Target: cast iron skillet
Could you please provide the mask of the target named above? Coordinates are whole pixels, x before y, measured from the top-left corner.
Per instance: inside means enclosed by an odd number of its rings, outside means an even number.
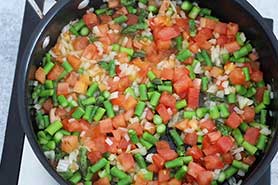
[[[232,21],[238,23],[240,27],[247,35],[257,49],[261,58],[260,59],[266,82],[270,84],[274,93],[274,98],[270,107],[273,116],[268,118],[268,124],[270,124],[273,132],[265,153],[258,158],[255,164],[246,175],[244,179],[244,184],[254,184],[261,176],[270,164],[278,148],[278,117],[277,110],[278,98],[277,94],[278,86],[278,48],[277,41],[272,31],[259,14],[247,1],[243,0],[197,0],[201,7],[207,7],[212,9],[214,15],[225,21]],[[54,45],[59,35],[62,28],[72,20],[79,18],[85,13],[86,9],[78,10],[77,8],[81,0],[64,0],[58,2],[49,12],[35,29],[29,41],[23,56],[19,70],[17,90],[18,106],[20,113],[21,124],[35,153],[43,165],[54,178],[61,184],[67,184],[56,172],[45,157],[36,140],[36,134],[37,128],[33,114],[30,110],[30,104],[31,100],[30,95],[31,89],[28,85],[29,80],[34,79],[34,73],[36,68],[42,59],[44,54]],[[88,7],[93,7],[97,8],[104,3],[100,0],[91,0]],[[46,49],[42,49],[42,43],[46,36],[50,36],[51,40],[49,45]]]

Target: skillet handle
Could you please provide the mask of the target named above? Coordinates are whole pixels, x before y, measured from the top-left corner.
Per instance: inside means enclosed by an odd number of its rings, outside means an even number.
[[[14,81],[12,94],[11,99],[7,124],[3,149],[0,166],[0,173],[1,185],[17,185],[18,183],[22,155],[24,140],[24,132],[21,126],[20,121],[18,114],[17,104],[16,99],[16,81]],[[40,22],[40,18],[36,16],[35,12],[31,5],[27,2],[25,5],[25,12],[23,20],[23,27],[22,27],[20,43],[19,50],[17,58],[17,66],[21,60],[23,53],[24,49],[29,38],[27,33],[31,33],[33,30],[32,28]],[[38,5],[41,9],[43,6],[43,1],[38,0]],[[14,79],[17,79],[17,74],[20,73],[16,70]]]

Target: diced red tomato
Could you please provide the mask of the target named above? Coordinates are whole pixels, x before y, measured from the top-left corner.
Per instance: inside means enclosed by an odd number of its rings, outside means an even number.
[[[105,178],[100,178],[100,179],[93,183],[93,185],[110,185],[110,181],[108,177],[103,177]]]
[[[100,128],[100,132],[104,134],[109,133],[111,133],[113,129],[112,121],[109,117],[108,119],[101,120],[99,123]]]
[[[245,140],[251,144],[254,145],[256,144],[258,139],[260,135],[260,129],[251,127],[249,127],[246,131],[244,137]]]
[[[123,137],[119,143],[118,148],[123,150],[124,151],[125,151],[130,143],[129,141],[128,141],[124,138]]]
[[[88,122],[81,120],[80,121],[74,120],[65,119],[62,121],[63,127],[64,129],[70,132],[80,132],[85,131],[89,129],[90,125]]]
[[[204,171],[206,170],[202,167],[202,166],[197,163],[193,162],[190,162],[188,166],[188,170],[187,174],[191,176],[196,179],[197,179],[198,174],[199,174]]]
[[[158,31],[157,36],[156,35],[157,40],[164,40],[162,41],[170,40],[180,35],[180,31],[178,27],[176,26],[172,26],[174,27],[165,27]]]
[[[245,76],[242,70],[243,69],[237,68],[235,69],[230,73],[229,78],[232,84],[239,85],[243,85],[245,82]]]
[[[38,81],[42,84],[44,84],[44,83],[46,79],[46,74],[43,69],[44,68],[40,67],[36,70],[35,75],[35,79]]]
[[[84,15],[83,18],[83,19],[85,23],[88,28],[92,29],[93,27],[94,26],[100,23],[99,22],[97,15],[93,13],[88,13]]]
[[[210,132],[215,130],[216,128],[214,121],[210,119],[206,119],[208,120],[202,121],[200,123],[200,128],[202,129],[206,129]]]
[[[183,131],[184,131],[189,127],[188,122],[189,124],[189,120],[185,119],[186,120],[183,120],[175,124],[175,127],[180,130]]]
[[[163,80],[172,80],[174,76],[174,69],[168,68],[164,68],[161,73],[161,75],[160,75]]]
[[[198,89],[193,88],[189,88],[188,93],[188,108],[190,108],[194,109],[198,107],[199,107],[199,102],[200,90]]]
[[[97,52],[97,47],[93,44],[89,44],[85,49],[82,54],[82,57],[84,57],[88,59],[93,59],[95,56]]]
[[[158,174],[158,181],[161,182],[165,182],[169,180],[170,178],[170,171],[167,169],[162,169],[164,170],[160,170]]]
[[[191,132],[193,133],[187,133],[184,138],[184,140],[185,144],[193,146],[197,144],[197,142],[198,136],[196,132]]]
[[[53,107],[53,103],[52,99],[48,98],[50,99],[48,99],[43,103],[42,107],[45,112],[45,113],[49,113],[50,111]]]
[[[154,154],[152,157],[153,163],[160,169],[162,169],[165,163],[165,162],[164,158],[160,157],[162,156],[158,154]]]
[[[156,173],[158,173],[159,169],[160,170],[155,164],[151,164],[146,168],[150,171]]]
[[[207,134],[209,138],[211,143],[215,143],[219,138],[220,140],[221,134],[221,132],[217,131],[215,131]]]
[[[60,95],[65,95],[69,94],[69,84],[65,82],[60,82],[59,84],[58,82],[57,89],[57,93],[58,97]]]
[[[128,127],[128,129],[132,129],[136,131],[137,135],[140,136],[143,134],[143,126],[139,123],[132,123],[134,124],[129,124]]]
[[[156,127],[155,124],[154,124],[150,122],[148,122],[144,123],[144,127],[143,125],[144,131],[145,131],[153,135],[153,133],[154,135],[156,131]]]
[[[256,160],[256,157],[254,156],[248,156],[243,158],[243,162],[251,166]]]
[[[205,41],[209,40],[212,36],[212,30],[207,28],[204,28],[198,32],[194,39],[197,43],[203,43]]]
[[[228,41],[228,39],[226,35],[220,35],[217,39],[217,44],[223,47]]]
[[[198,185],[210,185],[213,179],[213,175],[211,171],[202,171],[198,174],[197,179],[197,181]]]
[[[72,41],[73,47],[74,49],[80,51],[78,50],[82,50],[84,49],[89,45],[89,41],[87,37],[77,37],[77,38],[73,40],[73,43]]]
[[[202,150],[200,148],[199,149],[197,145],[192,146],[194,147],[188,148],[188,149],[186,153],[186,154],[191,156],[194,158],[192,159],[198,160],[202,157],[204,156]]]
[[[153,120],[153,117],[154,115],[151,109],[147,109],[146,119],[149,121]]]
[[[216,142],[218,143],[216,143],[222,153],[228,153],[226,152],[230,151],[234,144],[231,138],[227,136],[223,136]]]
[[[176,25],[179,27],[180,31],[185,31],[183,32],[189,31],[189,23],[188,25],[189,19],[183,18],[176,18]]]
[[[48,73],[47,78],[49,80],[57,80],[58,78],[64,70],[64,68],[57,64],[56,64],[50,72]]]
[[[191,80],[188,76],[189,72],[187,68],[183,67],[177,67],[179,68],[175,68],[174,71],[173,81],[176,82],[183,79],[190,79],[187,81]]]
[[[226,153],[222,155],[222,159],[225,164],[232,164],[232,163],[234,159],[233,155],[229,152],[227,153]]]
[[[212,30],[214,30],[215,27],[217,23],[215,20],[207,18],[201,17],[200,20],[200,26],[203,27],[208,28]]]
[[[181,181],[180,181],[175,178],[171,179],[170,182],[169,180],[167,185],[181,185]]]
[[[227,120],[226,119],[226,124],[230,127],[235,129],[236,128],[241,124],[243,120],[241,118],[236,112],[232,112],[229,116]]]
[[[176,100],[174,96],[173,96],[167,92],[163,92],[161,96],[159,101],[160,103],[161,104],[162,104],[169,108],[174,109],[176,104]]]
[[[205,157],[204,156],[204,161],[206,169],[211,170],[217,169],[221,169],[225,166],[224,165],[219,156],[215,155],[210,155]]]
[[[117,128],[122,127],[126,127],[126,122],[123,114],[120,114],[116,116],[113,118],[113,127],[117,129]]]
[[[168,161],[173,160],[178,157],[178,155],[174,150],[168,149],[161,149],[159,153],[165,161]]]
[[[128,171],[132,170],[135,166],[135,164],[132,154],[128,153],[121,153],[118,157],[118,159],[123,168],[124,171]]]
[[[160,50],[167,50],[171,48],[171,42],[172,44],[171,40],[156,40],[157,49]]]
[[[262,72],[258,70],[259,71],[256,71],[252,72],[250,78],[251,76],[251,80],[255,82],[259,82],[263,80],[263,73]]]
[[[232,53],[240,49],[240,45],[235,41],[232,42],[224,44],[224,48],[226,48],[229,53]]]
[[[81,60],[77,57],[73,55],[68,55],[67,58],[68,61],[73,68],[73,69],[77,71],[79,68],[81,64]]]
[[[78,74],[75,72],[71,72],[67,77],[65,80],[65,82],[67,82],[68,83],[70,87],[74,87],[74,86],[76,83],[78,79]]]
[[[248,106],[244,108],[244,113],[242,114],[242,118],[245,122],[249,123],[253,121],[254,121],[255,115],[255,111],[254,107],[248,107]]]
[[[171,149],[169,143],[163,140],[159,141],[155,143],[157,152],[160,153],[162,153],[162,150],[168,149],[169,151]]]
[[[239,28],[238,24],[233,23],[229,23],[227,26],[227,35],[230,36],[235,36],[239,29]]]
[[[166,105],[160,104],[156,107],[156,109],[157,111],[163,120],[164,123],[166,124],[171,118],[171,116],[167,110],[168,109],[164,106]]]
[[[256,91],[255,98],[258,103],[262,102],[263,98],[264,92],[266,89],[266,87],[260,87],[256,88]]]
[[[226,23],[218,22],[215,26],[214,31],[220,34],[226,34],[227,30],[227,24]]]
[[[128,14],[127,17],[128,19],[126,23],[128,25],[132,25],[137,23],[138,21],[138,16],[137,16],[133,14]]]
[[[218,146],[215,144],[211,144],[209,143],[207,147],[204,147],[203,152],[206,156],[209,155],[213,155],[219,153],[220,153]],[[204,140],[203,143],[204,143],[208,142]]]
[[[87,155],[89,160],[91,164],[94,164],[102,158],[102,156],[101,152],[97,151],[91,151],[90,153],[89,151]]]
[[[78,141],[78,137],[76,136],[65,136],[62,138],[61,145],[61,150],[67,153],[70,153],[77,148],[79,144]]]

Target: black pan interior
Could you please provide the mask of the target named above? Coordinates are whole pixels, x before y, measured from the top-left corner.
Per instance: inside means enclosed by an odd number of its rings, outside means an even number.
[[[259,14],[244,0],[197,0],[201,7],[207,7],[213,9],[213,14],[221,19],[221,20],[229,22],[229,21],[238,23],[240,25],[240,29],[245,32],[248,38],[253,41],[252,44],[256,47],[258,52],[259,52],[261,65],[266,82],[271,85],[273,91],[276,92],[270,108],[273,113],[273,117],[268,117],[268,123],[270,124],[273,131],[271,140],[264,155],[257,160],[257,165],[253,166],[252,169],[245,178],[245,184],[254,184],[269,164],[276,152],[278,143],[278,136],[277,132],[278,128],[278,116],[277,112],[278,102],[277,92],[278,84],[278,65],[277,58],[278,56],[277,41],[272,32],[271,28],[267,25]],[[34,72],[37,66],[39,66],[44,54],[52,47],[53,47],[59,35],[62,28],[71,21],[82,16],[85,12],[85,10],[78,10],[77,7],[81,0],[64,0],[59,2],[56,6],[47,16],[35,30],[36,33],[30,38],[30,42],[25,52],[20,72],[21,73],[19,81],[22,82],[18,91],[20,95],[24,94],[25,99],[19,97],[21,111],[23,109],[21,116],[22,123],[33,148],[39,159],[48,170],[56,179],[61,184],[65,183],[50,166],[47,161],[35,140],[35,135],[37,127],[31,112],[28,107],[28,100],[30,100],[30,90],[28,85],[28,81],[34,78]],[[42,49],[42,42],[46,36],[50,36],[51,40],[49,45],[46,49]],[[102,4],[101,0],[90,1],[89,7],[98,7]]]

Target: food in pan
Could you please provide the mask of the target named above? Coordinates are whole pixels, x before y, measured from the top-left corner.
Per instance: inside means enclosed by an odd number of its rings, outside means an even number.
[[[267,124],[267,108],[270,103],[272,94],[270,87],[264,83],[257,51],[247,39],[236,23],[224,23],[212,14],[210,9],[200,7],[195,3],[164,0],[160,1],[111,0],[98,9],[91,8],[80,20],[76,20],[65,26],[56,44],[45,56],[36,71],[32,96],[33,106],[38,127],[37,139],[46,156],[60,175],[71,184],[97,185],[116,184],[120,185],[133,184],[141,185],[164,184],[174,185],[185,184],[197,184],[201,185],[220,184],[226,181],[232,184],[241,184],[241,179],[264,150],[271,132]]]

